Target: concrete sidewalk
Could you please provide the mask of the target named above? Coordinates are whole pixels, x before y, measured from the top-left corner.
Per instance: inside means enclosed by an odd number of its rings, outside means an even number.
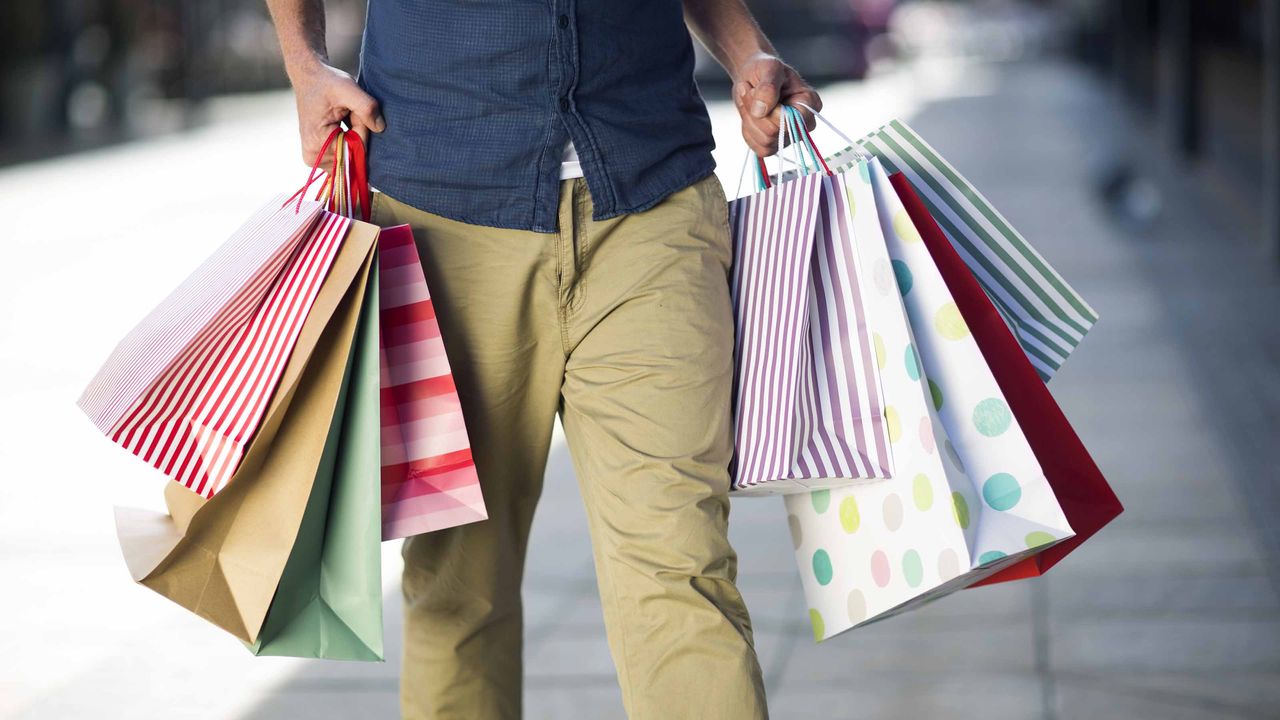
[[[823,95],[831,117],[855,132],[901,114],[973,181],[1102,314],[1102,320],[1051,387],[1128,508],[1128,513],[1042,579],[961,592],[921,610],[813,645],[780,500],[735,500],[731,525],[775,719],[857,718],[1280,718],[1280,596],[1271,573],[1278,560],[1270,539],[1280,507],[1258,482],[1275,483],[1280,387],[1275,368],[1280,331],[1266,314],[1280,299],[1275,270],[1250,261],[1250,250],[1221,240],[1206,214],[1176,195],[1155,238],[1139,241],[1117,232],[1093,201],[1091,152],[1108,99],[1070,67],[1038,64],[911,69],[869,84],[837,87]],[[217,631],[128,582],[112,535],[109,504],[156,504],[160,479],[139,480],[141,465],[98,437],[69,404],[112,343],[169,289],[155,277],[179,278],[266,196],[297,183],[293,147],[270,139],[293,138],[288,97],[272,96],[226,112],[231,120],[190,135],[0,173],[0,214],[19,220],[0,262],[0,377],[9,411],[0,416],[0,571],[8,581],[0,599],[0,718],[320,718],[396,716],[400,617],[395,546],[386,545],[388,662],[372,665],[253,658]],[[620,699],[606,645],[581,506],[566,448],[557,436],[532,542],[527,583],[527,718],[622,718]],[[741,160],[731,107],[713,104],[722,180],[732,192]],[[236,151],[266,168],[234,186],[226,167]],[[142,197],[123,194],[137,176],[153,182]]]

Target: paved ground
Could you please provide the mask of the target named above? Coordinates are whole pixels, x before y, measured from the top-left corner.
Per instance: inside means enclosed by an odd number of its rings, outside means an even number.
[[[779,501],[736,500],[732,525],[775,718],[1280,718],[1280,600],[1274,575],[1280,553],[1277,495],[1280,331],[1271,314],[1280,304],[1278,274],[1186,194],[1172,167],[1168,213],[1148,237],[1117,232],[1095,204],[1090,185],[1110,142],[1132,140],[1135,155],[1154,165],[1142,133],[1118,134],[1100,90],[1070,69],[1050,64],[913,69],[867,85],[832,88],[826,95],[831,116],[855,132],[903,114],[979,186],[1101,312],[1103,320],[1052,387],[1129,509],[1126,515],[1043,579],[960,593],[914,613],[813,646]],[[0,172],[0,212],[9,228],[0,268],[0,554],[0,718],[255,718],[395,717],[399,617],[395,546],[386,546],[389,660],[379,666],[248,657],[232,640],[129,582],[112,538],[111,503],[156,505],[160,481],[96,435],[69,404],[115,339],[168,289],[154,277],[179,278],[267,195],[297,183],[287,96],[224,102],[221,121],[197,133]],[[528,718],[622,717],[595,594],[585,524],[566,449],[557,437],[533,540],[528,581]],[[741,161],[729,108],[715,104],[722,175],[731,190]]]

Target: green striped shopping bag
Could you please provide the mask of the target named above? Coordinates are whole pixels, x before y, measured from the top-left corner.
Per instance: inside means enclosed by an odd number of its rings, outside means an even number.
[[[965,178],[903,121],[895,120],[857,141],[862,150],[877,157],[888,173],[901,172],[910,182],[1005,320],[1009,323],[1022,348],[1042,378],[1048,381],[1082,340],[1099,316],[1084,300]],[[858,164],[861,155],[851,146],[827,158],[833,171],[849,170]]]

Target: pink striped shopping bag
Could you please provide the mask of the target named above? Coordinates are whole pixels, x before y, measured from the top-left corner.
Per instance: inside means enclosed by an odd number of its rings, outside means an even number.
[[[892,477],[893,465],[878,365],[862,294],[864,283],[844,175],[809,174],[769,187],[766,175],[758,176],[765,189],[730,203],[734,261],[731,284],[735,316],[735,456],[731,470],[736,494],[786,494]]]
[[[323,210],[319,203],[285,204],[282,196],[260,210],[121,341],[78,400],[79,405],[103,434],[181,484],[209,498],[233,475],[272,395],[306,317],[352,220]]]
[[[413,234],[408,225],[380,229],[377,245],[379,256],[380,377],[382,537],[386,541],[487,519],[487,515],[458,396]],[[332,209],[370,221],[371,200],[364,145],[357,133],[349,131],[338,136],[335,171],[330,179]]]
[[[391,540],[481,520],[487,517],[458,397],[418,252],[408,225],[382,229],[378,242],[379,253],[382,357],[381,404],[383,540]]]

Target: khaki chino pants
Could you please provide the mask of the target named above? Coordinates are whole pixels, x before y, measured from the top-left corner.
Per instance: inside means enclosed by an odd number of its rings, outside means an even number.
[[[766,718],[764,692],[747,611],[735,585],[736,556],[727,539],[733,327],[728,283],[731,249],[725,195],[714,174],[668,197],[650,210],[593,222],[591,197],[583,179],[562,181],[557,234],[468,225],[417,210],[382,194],[374,197],[373,221],[381,226],[409,223],[417,239],[461,401],[490,519],[408,539],[404,544],[406,621],[401,707],[407,718],[483,720],[520,718],[522,696],[522,609],[520,591],[528,535],[541,487],[556,413],[561,417],[588,518],[608,638],[628,715],[639,720]]]

